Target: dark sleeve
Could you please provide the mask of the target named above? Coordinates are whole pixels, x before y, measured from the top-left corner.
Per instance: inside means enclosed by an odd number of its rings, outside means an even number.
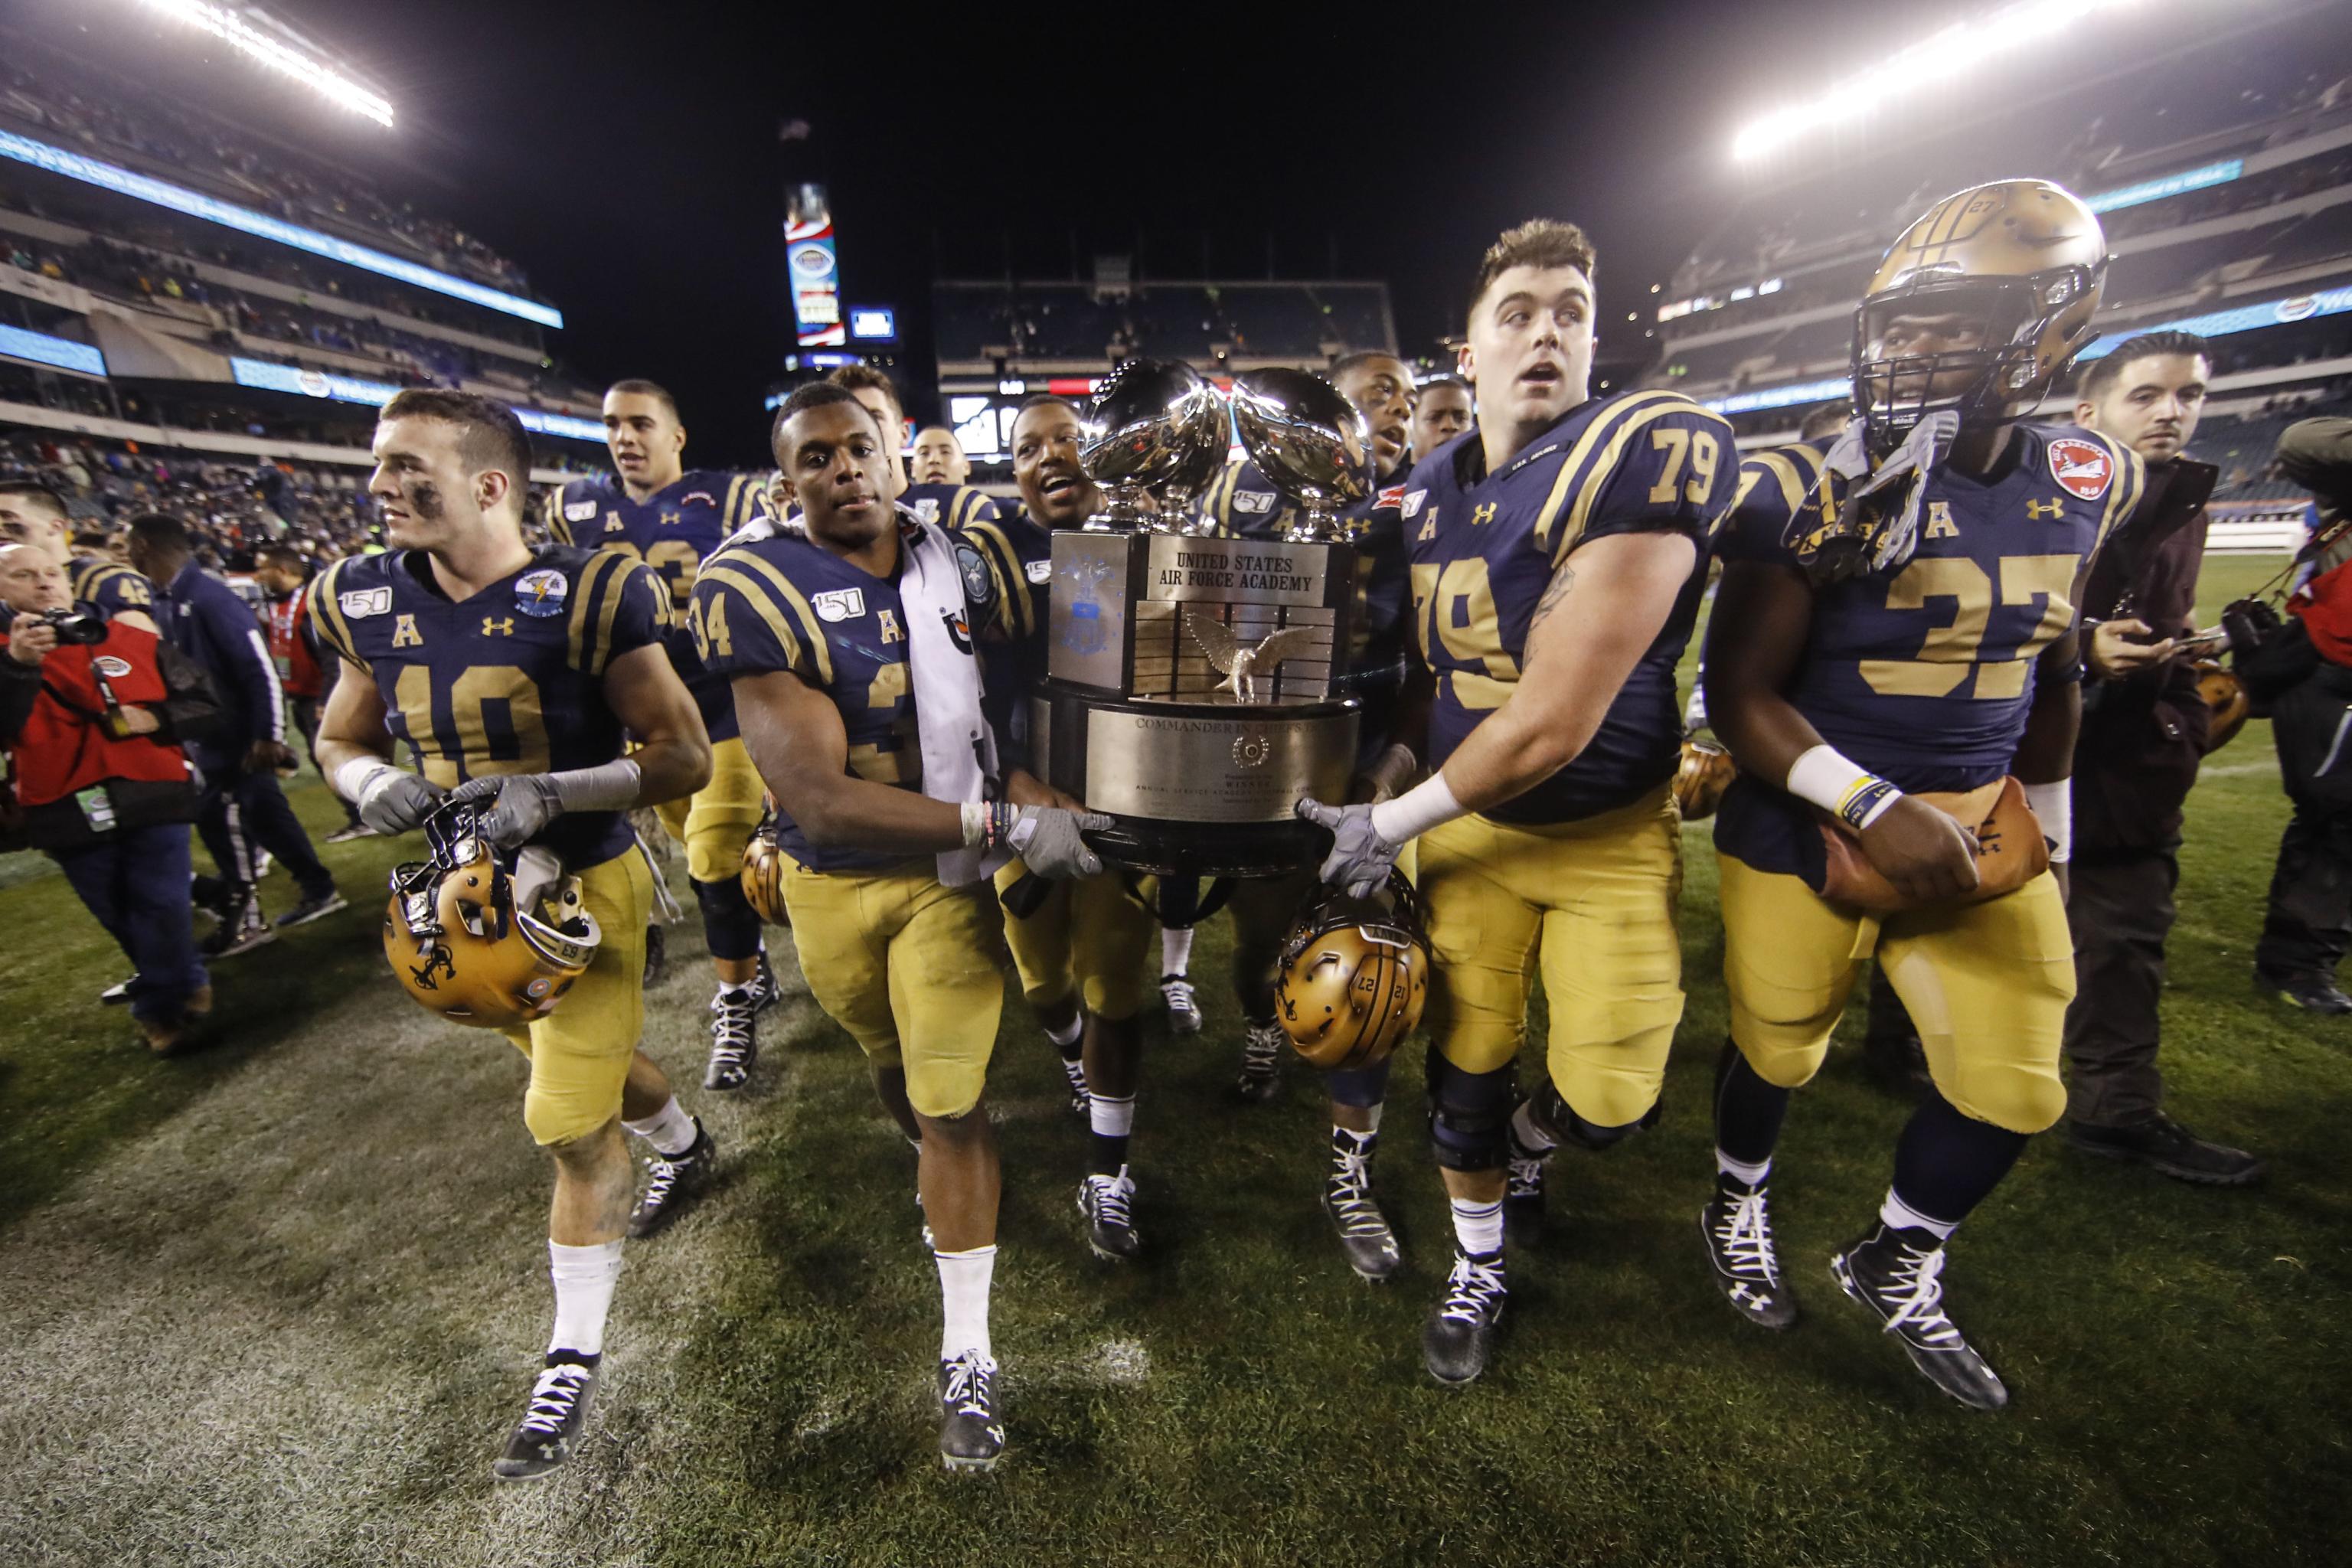
[[[2352,417],[2325,417],[2302,420],[2289,426],[2281,437],[2274,455],[2282,471],[2293,481],[2315,492],[2326,503],[2339,510],[2352,510]]]
[[[13,658],[0,656],[0,746],[14,746],[20,737],[43,689],[38,666],[28,668]]]
[[[159,640],[156,648],[158,665],[167,690],[166,700],[152,708],[161,723],[157,738],[177,743],[205,743],[217,741],[225,719],[217,693],[206,670],[173,646]]]
[[[226,667],[219,672],[240,698],[247,731],[241,735],[225,731],[217,739],[237,747],[263,739],[283,740],[284,710],[275,667],[252,614],[231,589],[219,592],[200,594],[196,600],[196,612],[205,620],[206,635]]]

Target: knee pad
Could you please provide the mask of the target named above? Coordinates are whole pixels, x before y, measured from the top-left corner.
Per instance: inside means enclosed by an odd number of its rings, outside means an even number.
[[[693,880],[691,884],[701,912],[709,949],[713,959],[740,961],[756,958],[761,945],[761,920],[742,892],[740,879],[731,878],[714,881]]]
[[[1483,1172],[1500,1170],[1507,1163],[1507,1130],[1515,1097],[1514,1073],[1508,1066],[1486,1073],[1472,1073],[1452,1065],[1434,1046],[1430,1051],[1427,1072],[1432,1138],[1437,1163],[1454,1170]]]
[[[1595,1152],[1607,1150],[1633,1134],[1653,1126],[1659,1119],[1663,1102],[1654,1102],[1646,1113],[1634,1121],[1616,1126],[1601,1126],[1586,1120],[1568,1105],[1556,1085],[1547,1081],[1529,1100],[1530,1117],[1559,1144],[1573,1143]]]

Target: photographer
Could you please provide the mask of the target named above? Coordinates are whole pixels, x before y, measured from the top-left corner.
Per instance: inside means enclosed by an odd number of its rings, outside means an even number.
[[[2235,666],[2259,705],[2267,702],[2284,787],[2294,811],[2284,834],[2255,962],[2256,983],[2290,1004],[2326,1015],[2352,1014],[2352,1002],[2336,984],[2336,970],[2352,940],[2352,758],[2346,740],[2352,728],[2352,533],[2340,531],[2352,510],[2352,419],[2305,419],[2288,427],[2279,441],[2276,460],[2286,477],[2315,492],[2321,521],[2308,547],[2310,574],[2288,603],[2294,619],[2263,637],[2258,652],[2240,651]]]
[[[210,982],[195,951],[191,912],[189,827],[198,795],[179,742],[203,733],[216,710],[204,677],[151,631],[104,620],[72,605],[61,567],[36,546],[0,546],[0,600],[9,614],[0,647],[0,746],[5,746],[24,842],[52,856],[81,899],[136,966],[129,989],[130,1007],[152,1050],[170,1055],[211,1005]]]

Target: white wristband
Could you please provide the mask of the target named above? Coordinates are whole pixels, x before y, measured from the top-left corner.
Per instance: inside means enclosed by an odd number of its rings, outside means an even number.
[[[2053,864],[2063,864],[2069,860],[2071,853],[2071,780],[2060,780],[2053,783],[2025,784],[2022,789],[2027,801],[2039,821],[2045,837],[2051,844],[2049,858]]]
[[[1889,782],[1871,773],[1827,744],[1818,744],[1803,752],[1790,768],[1785,785],[1788,792],[1832,814],[1858,833],[1873,823],[1903,795]]]
[[[961,803],[960,808],[962,841],[965,847],[980,847],[986,842],[991,809],[990,803],[973,801]]]
[[[1372,806],[1370,817],[1371,828],[1382,840],[1393,844],[1403,844],[1433,827],[1465,815],[1465,810],[1446,784],[1442,769],[1404,795]]]
[[[354,805],[362,805],[372,789],[385,779],[401,772],[393,764],[376,757],[362,756],[346,761],[334,771],[331,782],[335,794]]]

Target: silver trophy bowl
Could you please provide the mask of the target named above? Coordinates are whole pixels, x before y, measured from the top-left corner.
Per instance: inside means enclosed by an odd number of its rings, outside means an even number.
[[[1306,371],[1279,368],[1250,372],[1236,377],[1232,395],[1233,420],[1243,447],[1268,480],[1296,506],[1296,519],[1285,536],[1290,542],[1332,542],[1347,537],[1336,515],[1372,493],[1373,447],[1368,425],[1362,415],[1331,384]]]
[[[1103,509],[1087,520],[1083,530],[1093,532],[1181,531],[1190,498],[1213,473],[1227,446],[1226,406],[1213,384],[1182,362],[1139,359],[1123,363],[1104,381],[1082,418],[1081,465],[1106,494]],[[1145,496],[1152,496],[1157,511],[1143,506]]]

